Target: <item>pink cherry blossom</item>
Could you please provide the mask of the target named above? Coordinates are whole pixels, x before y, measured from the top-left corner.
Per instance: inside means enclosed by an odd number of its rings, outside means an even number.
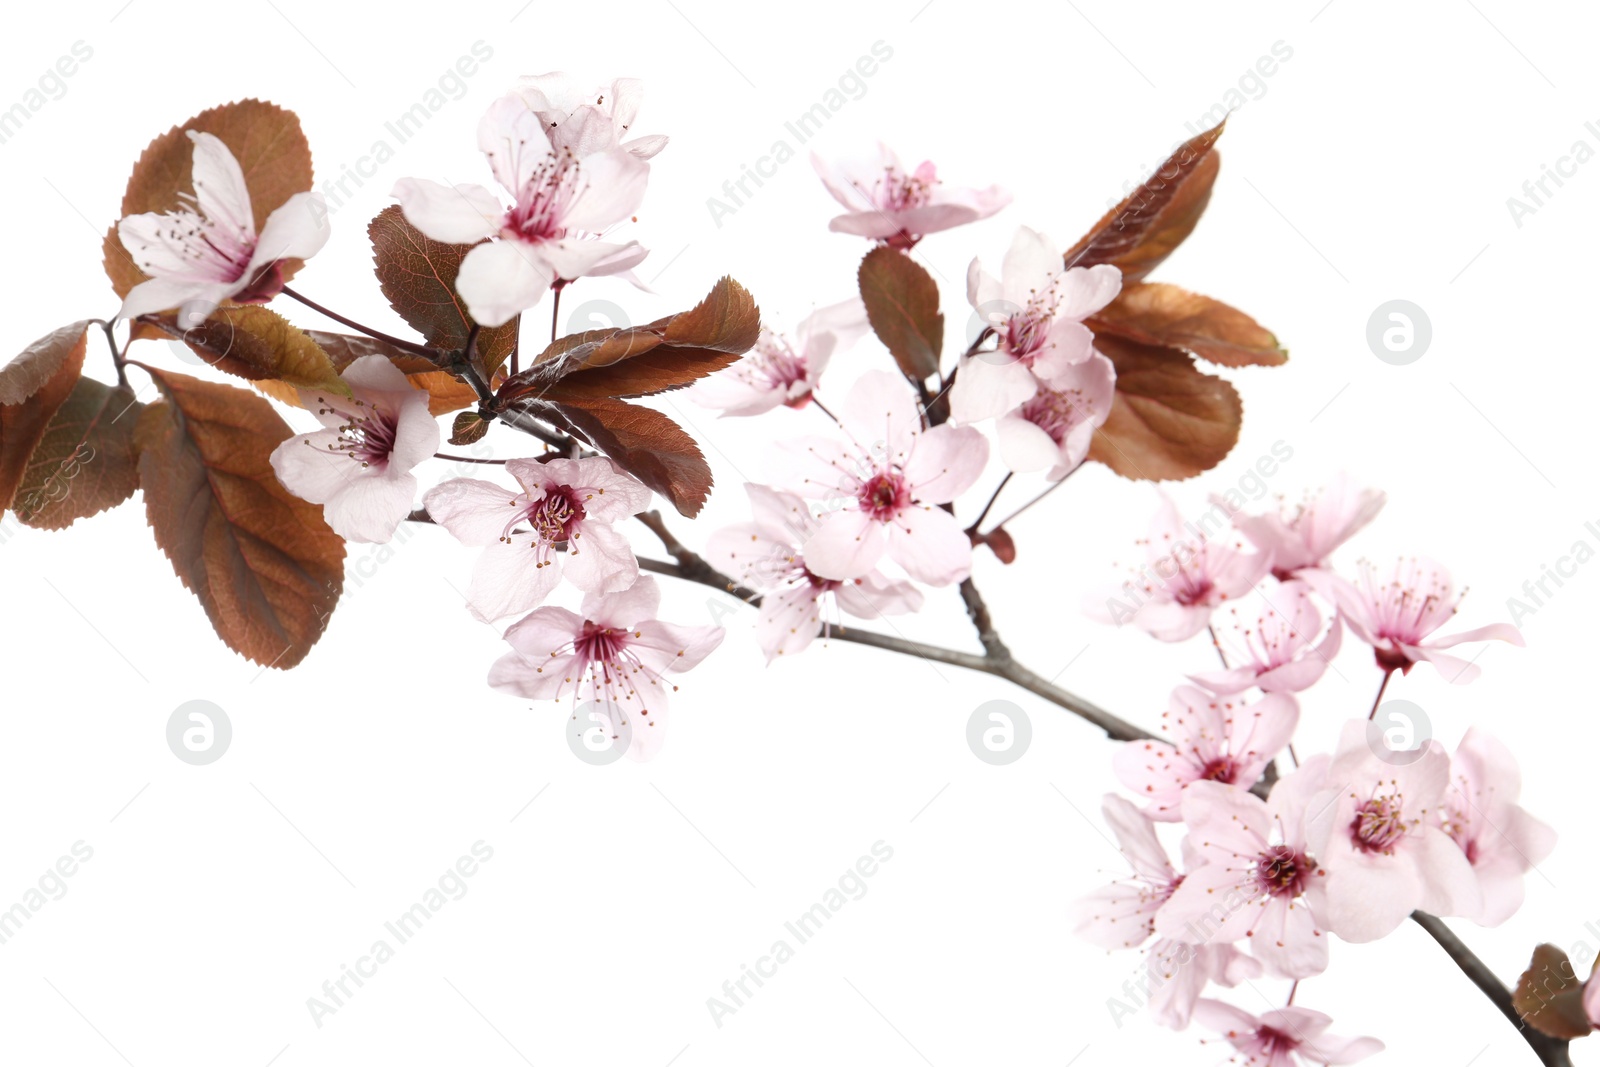
[[[754,348],[731,366],[700,381],[690,388],[688,395],[703,406],[721,409],[724,416],[745,416],[761,414],[782,404],[796,409],[807,405],[822,373],[832,356],[854,344],[869,328],[865,308],[858,297],[818,309],[797,324],[794,344],[782,335],[763,327]]]
[[[1220,697],[1191,686],[1179,686],[1170,696],[1168,709],[1163,715],[1162,730],[1171,736],[1172,742],[1149,740],[1128,742],[1120,746],[1113,757],[1113,770],[1126,787],[1149,802],[1148,814],[1159,821],[1178,821],[1184,793],[1193,782],[1212,782],[1247,790],[1257,781],[1266,767],[1292,738],[1300,716],[1294,698],[1270,692],[1252,704],[1237,697]]]
[[[118,223],[118,236],[131,259],[150,279],[131,288],[118,314],[123,319],[177,307],[180,324],[186,328],[200,324],[221,302],[265,303],[283,289],[279,261],[309,258],[322,248],[330,234],[324,197],[316,192],[295,193],[270,214],[257,235],[251,199],[242,170],[228,147],[212,134],[191,130],[186,133],[193,145],[192,170],[193,195],[182,195],[183,206],[171,212],[130,215]]]
[[[536,304],[553,284],[588,275],[625,274],[647,254],[637,242],[618,244],[600,239],[604,231],[630,217],[642,203],[650,166],[623,147],[602,148],[582,155],[574,148],[553,143],[538,115],[514,92],[493,103],[479,124],[478,138],[495,178],[514,200],[508,209],[490,189],[474,184],[448,186],[424,179],[402,178],[392,190],[407,220],[432,239],[464,245],[499,236],[472,249],[463,260],[455,284],[475,322],[496,327]]]
[[[1322,786],[1329,759],[1318,755],[1275,784],[1267,802],[1247,791],[1208,781],[1192,782],[1184,794],[1181,810],[1188,833],[1187,842],[1203,863],[1192,867],[1155,918],[1156,934],[1194,944],[1231,943],[1248,937],[1250,952],[1276,976],[1299,979],[1321,973],[1327,966],[1328,942],[1309,900],[1325,875],[1306,844],[1304,821],[1307,805]]]
[[[988,442],[974,429],[943,425],[924,430],[911,389],[900,375],[874,370],[859,379],[839,413],[848,443],[815,436],[785,443],[783,450],[793,464],[797,491],[832,504],[802,548],[808,566],[817,576],[842,581],[862,577],[874,569],[885,554],[916,580],[940,587],[962,580],[970,570],[972,544],[952,514],[937,506],[952,501],[976,481],[988,458]]]
[[[890,148],[880,143],[877,156],[866,160],[829,163],[813,152],[812,164],[828,191],[848,212],[831,220],[829,230],[880,240],[899,248],[909,248],[926,235],[992,216],[1011,202],[1011,195],[994,185],[985,190],[947,188],[939,179],[933,162],[923,162],[913,171],[907,171]]]
[[[1146,968],[1151,990],[1149,1005],[1155,1023],[1179,1031],[1189,1026],[1195,1009],[1208,985],[1214,982],[1229,988],[1261,976],[1265,968],[1260,962],[1230,944],[1194,944],[1166,937],[1153,942],[1147,951]]]
[[[1353,634],[1373,647],[1378,665],[1386,671],[1408,673],[1417,662],[1430,661],[1449,683],[1464,684],[1475,680],[1481,672],[1477,665],[1440,651],[1463,643],[1498,640],[1520,647],[1525,643],[1518,629],[1507,623],[1494,623],[1462,633],[1430,639],[1431,635],[1455,615],[1460,602],[1448,571],[1441,564],[1424,556],[1401,559],[1382,579],[1374,565],[1362,560],[1357,584],[1324,572],[1306,572],[1302,575],[1316,591],[1334,602]]]
[[[1211,538],[1203,531],[1185,523],[1172,500],[1163,493],[1148,538],[1139,543],[1145,547],[1147,560],[1119,589],[1086,605],[1091,616],[1118,625],[1131,621],[1160,640],[1173,642],[1186,640],[1207,628],[1216,608],[1249,592],[1266,574],[1271,558],[1262,553],[1244,552],[1242,542],[1225,543]]]
[[[1386,502],[1386,496],[1381,490],[1359,487],[1348,474],[1341,472],[1313,500],[1302,504],[1292,513],[1235,516],[1235,525],[1258,549],[1272,556],[1274,574],[1286,579],[1301,570],[1326,568],[1331,554],[1374,519]]]
[[[556,149],[570,149],[580,157],[619,147],[641,159],[650,159],[665,147],[668,139],[660,135],[648,135],[624,141],[623,137],[630,131],[643,100],[643,82],[635,78],[620,78],[603,87],[586,87],[563,72],[521,77],[512,90],[538,117]]]
[[[797,544],[805,541],[817,525],[804,501],[799,496],[755,484],[746,484],[755,522],[725,528],[713,534],[707,541],[707,560],[743,585],[763,591],[756,634],[769,662],[778,656],[798,654],[810,645],[820,630],[826,635],[839,610],[867,619],[916,611],[922,605],[922,593],[908,582],[892,580],[874,570],[859,578],[842,581],[823,578],[810,571]]]
[[[624,591],[604,594],[589,591],[578,613],[551,606],[540,607],[510,627],[504,635],[513,650],[494,663],[489,676],[490,686],[531,699],[594,700],[621,717],[615,728],[627,724],[631,730],[630,757],[644,761],[657,753],[664,739],[668,691],[678,688],[666,676],[694,668],[722,642],[722,628],[685,626],[657,621],[661,593],[654,579],[645,575]]]
[[[468,607],[477,618],[488,621],[519,613],[543,601],[560,579],[559,569],[575,587],[590,593],[611,593],[627,589],[639,577],[637,562],[628,541],[611,526],[648,506],[650,491],[603,456],[582,459],[510,460],[505,469],[519,484],[515,491],[478,479],[452,479],[427,492],[423,501],[432,518],[467,546],[484,546],[467,593]]]
[[[1324,636],[1321,615],[1311,597],[1309,588],[1303,582],[1289,581],[1264,591],[1258,608],[1236,603],[1229,611],[1234,621],[1234,641],[1220,636],[1219,640],[1238,665],[1230,669],[1189,675],[1192,680],[1217,694],[1234,694],[1254,686],[1266,692],[1300,692],[1313,686],[1323,675],[1341,646],[1342,628],[1336,615],[1330,619]]]
[[[1076,902],[1074,909],[1076,933],[1095,944],[1112,950],[1142,946],[1153,934],[1154,917],[1183,878],[1174,869],[1157,836],[1155,824],[1131,802],[1110,793],[1104,798],[1102,811],[1134,873],[1131,879],[1113,883]],[[1150,1007],[1158,1023],[1178,1030],[1186,1026],[1194,1004],[1209,982],[1218,981],[1229,986],[1260,975],[1262,965],[1229,945],[1194,945],[1170,939],[1159,939],[1149,946],[1146,963]]]
[[[1503,743],[1474,726],[1467,731],[1450,762],[1450,787],[1439,810],[1442,830],[1460,847],[1475,873],[1483,900],[1482,911],[1466,916],[1484,926],[1498,926],[1519,910],[1524,898],[1524,875],[1554,851],[1556,832],[1518,805],[1522,781],[1515,757]]]
[[[1388,747],[1377,724],[1359,720],[1346,723],[1327,775],[1328,789],[1314,800],[1306,829],[1307,843],[1319,858],[1327,876],[1311,890],[1315,908],[1331,930],[1347,941],[1367,942],[1389,935],[1417,908],[1439,915],[1472,915],[1482,910],[1483,902],[1471,864],[1456,843],[1437,825],[1451,773],[1448,753],[1434,740],[1415,750],[1399,753]]]
[[[1065,269],[1061,250],[1041,234],[1025,227],[1019,229],[1003,262],[1001,280],[986,274],[977,258],[968,270],[968,299],[982,321],[997,337],[997,348],[964,357],[959,364],[950,396],[952,421],[965,424],[1003,415],[1032,398],[1042,388],[1069,389],[1079,384],[1067,374],[1070,368],[1091,358],[1094,337],[1082,320],[1110,303],[1121,289],[1121,272],[1112,265],[1099,266]]]
[[[1074,907],[1074,932],[1090,942],[1110,950],[1134,948],[1144,944],[1154,933],[1155,916],[1182,880],[1157,836],[1156,826],[1147,813],[1117,794],[1106,794],[1101,811],[1133,873],[1132,879],[1112,883],[1079,900]]]
[[[1384,1050],[1383,1042],[1371,1037],[1341,1038],[1326,1034],[1333,1020],[1323,1013],[1296,1006],[1270,1010],[1258,1017],[1221,1001],[1206,999],[1198,1003],[1193,1016],[1207,1028],[1222,1034],[1240,1055],[1231,1061],[1245,1067],[1299,1067],[1303,1064],[1340,1065],[1356,1063]]]
[[[384,356],[370,355],[355,359],[340,375],[352,393],[348,398],[331,392],[300,391],[302,405],[314,413],[325,429],[286,440],[271,453],[270,462],[280,482],[299,498],[321,505],[330,528],[350,542],[387,542],[411,510],[419,481],[410,471],[435,453],[440,443],[440,430],[429,410],[428,394],[412,387],[407,377]]]
[[[1115,393],[1115,370],[1111,361],[1096,351],[1086,361],[1070,366],[1049,385],[1040,383],[1037,392],[1012,411],[998,418],[995,427],[1000,457],[1010,470],[1021,473],[1044,470],[1047,481],[1060,481],[1085,461],[1096,430],[1109,418]]]

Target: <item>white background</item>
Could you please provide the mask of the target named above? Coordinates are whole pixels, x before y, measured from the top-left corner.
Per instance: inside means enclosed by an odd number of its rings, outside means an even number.
[[[152,543],[137,501],[60,534],[18,530],[0,548],[5,737],[0,750],[0,907],[10,906],[79,839],[95,850],[56,899],[0,948],[0,1060],[73,1065],[671,1063],[1079,1064],[1217,1062],[1225,1050],[1105,1009],[1137,964],[1074,940],[1067,902],[1122,868],[1097,828],[1112,748],[1083,722],[994,680],[835,642],[767,670],[742,612],[716,656],[684,679],[660,759],[593,769],[561,742],[562,712],[490,692],[483,676],[503,645],[461,607],[472,558],[437,530],[422,529],[347,593],[324,640],[297,671],[265,673],[224,649]],[[1590,258],[1600,163],[1588,164],[1518,227],[1505,201],[1582,138],[1598,148],[1592,17],[1578,5],[1340,0],[1214,4],[819,2],[788,9],[704,0],[596,5],[547,2],[348,5],[289,0],[249,5],[103,1],[28,10],[0,41],[0,108],[82,39],[94,55],[1,151],[9,352],[69,321],[116,310],[98,258],[131,164],[149,139],[207,106],[261,95],[301,114],[323,180],[352,164],[480,38],[495,56],[334,218],[335,236],[296,287],[379,328],[402,329],[373,284],[364,227],[400,176],[486,182],[473,134],[479,113],[517,75],[564,68],[595,81],[630,73],[649,83],[638,131],[668,133],[639,226],[657,296],[587,281],[566,298],[616,300],[638,322],[694,303],[723,272],[740,278],[779,326],[849,294],[863,243],[825,230],[834,206],[800,157],[718,228],[704,205],[881,39],[894,54],[814,142],[827,154],[856,152],[881,137],[959,184],[1005,184],[1017,201],[996,219],[928,239],[918,251],[942,279],[951,335],[964,329],[963,271],[974,253],[996,263],[1018,223],[1070,243],[1281,40],[1293,53],[1231,119],[1213,204],[1196,234],[1156,275],[1246,308],[1291,348],[1287,367],[1236,372],[1247,420],[1238,448],[1214,474],[1172,490],[1191,516],[1280,439],[1294,451],[1269,488],[1294,500],[1342,467],[1391,494],[1385,513],[1340,559],[1433,553],[1471,587],[1459,624],[1508,619],[1505,602],[1600,519],[1588,471],[1596,384]],[[1564,834],[1508,925],[1462,934],[1509,980],[1537,941],[1600,946],[1589,811],[1595,743],[1591,564],[1523,624],[1529,648],[1489,647],[1478,684],[1449,688],[1425,667],[1390,690],[1423,705],[1447,745],[1478,721],[1513,745],[1527,770],[1526,804]],[[1016,524],[1017,565],[976,564],[1002,632],[1024,663],[1124,715],[1151,726],[1182,672],[1212,665],[1204,640],[1175,648],[1085,620],[1080,603],[1145,530],[1155,493],[1094,467]],[[1379,945],[1334,945],[1333,966],[1297,999],[1389,1044],[1384,1063],[1531,1064],[1522,1042],[1419,931],[1409,925]],[[814,411],[733,424],[677,399],[668,405],[709,448],[720,487],[702,522],[676,524],[690,544],[744,513],[741,474],[758,479],[770,435],[825,428]],[[720,1029],[705,1004],[880,839],[895,850],[868,888]],[[319,1029],[305,1006],[481,838],[495,853],[454,900]],[[1378,671],[1354,642],[1306,704],[1299,752],[1323,747],[1371,701]],[[1005,769],[979,763],[963,740],[968,714],[989,699],[1014,699],[1033,719],[1033,749]],[[197,769],[175,760],[163,737],[172,709],[197,697],[224,707],[235,735],[221,762]],[[1418,302],[1433,322],[1432,348],[1410,367],[1380,363],[1363,338],[1371,310],[1394,297]],[[902,631],[959,647],[976,647],[951,589]],[[711,623],[706,589],[668,587],[666,618]],[[826,378],[825,397],[887,357],[870,342]],[[1265,981],[1234,999],[1261,1011],[1286,991]],[[530,344],[549,327],[544,307],[529,316]],[[496,431],[502,456],[530,445]]]

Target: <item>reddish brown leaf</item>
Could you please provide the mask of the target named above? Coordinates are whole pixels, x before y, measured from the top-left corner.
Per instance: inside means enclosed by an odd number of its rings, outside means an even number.
[[[1520,978],[1513,996],[1513,1003],[1519,1015],[1530,1025],[1544,1034],[1566,1040],[1581,1038],[1592,1031],[1583,1004],[1583,982],[1578,979],[1567,953],[1553,945],[1541,944],[1534,950],[1529,966]]]
[[[398,205],[391,205],[378,214],[369,225],[368,232],[374,248],[375,270],[381,289],[395,311],[419,332],[430,347],[459,350],[466,344],[473,322],[454,286],[461,262],[473,246],[447,244],[429,239],[407,221]],[[500,326],[481,330],[475,343],[481,370],[489,377],[502,366],[516,345],[520,316]]]
[[[148,330],[152,328],[187,345],[202,361],[219,370],[250,380],[279,380],[293,386],[348,394],[348,388],[339,376],[340,369],[313,337],[273,311],[256,305],[218,307],[202,324],[186,330],[179,326],[175,315],[145,316],[140,325]]]
[[[1288,354],[1278,343],[1277,339],[1248,315],[1222,302],[1164,283],[1137,283],[1124,287],[1116,300],[1088,321],[1095,333],[1112,333],[1142,343],[1179,348],[1219,365],[1234,367],[1250,365],[1273,366],[1287,362]]]
[[[31,460],[54,415],[71,394],[80,377],[87,346],[88,321],[60,328],[30,345],[0,371],[0,514],[10,507]]]
[[[1225,121],[1181,144],[1147,181],[1099,220],[1087,234],[1064,255],[1067,267],[1111,263],[1123,271],[1125,283],[1141,280],[1171,253],[1193,230],[1208,202],[1221,160],[1213,147],[1225,128]]]
[[[669,418],[653,409],[616,400],[598,399],[580,403],[566,402],[558,406],[533,403],[522,408],[578,435],[613,460],[617,465],[672,502],[679,512],[691,518],[700,511],[712,487],[712,473],[693,439]]]
[[[310,150],[295,113],[264,101],[249,99],[207,110],[150,142],[133,169],[121,207],[121,215],[170,211],[180,206],[180,196],[193,192],[191,177],[192,144],[185,131],[208,132],[224,142],[239,162],[250,194],[254,225],[259,233],[268,215],[296,193],[311,190],[313,178]],[[113,225],[104,241],[104,266],[118,296],[125,297],[130,288],[147,279],[124,250]],[[285,281],[292,277],[301,264],[299,260],[288,260],[279,266]]]
[[[1217,465],[1236,444],[1242,420],[1242,403],[1230,382],[1198,371],[1189,355],[1171,348],[1146,345],[1110,335],[1096,335],[1096,347],[1114,363],[1117,375],[1115,399],[1110,417],[1095,435],[1088,457],[1133,480],[1163,480],[1189,478]]]
[[[879,246],[865,256],[858,270],[858,286],[873,330],[890,352],[904,375],[915,381],[922,381],[938,372],[942,352],[944,319],[939,309],[939,295],[936,282],[910,255],[887,246]]]
[[[730,364],[754,344],[759,334],[760,312],[750,294],[734,280],[725,276],[696,308],[637,327],[595,330],[564,337],[551,344],[527,370],[508,379],[497,393],[497,402],[504,404],[541,399],[552,402],[578,402],[650,395],[682,387]]]
[[[165,398],[148,406],[138,424],[139,472],[150,526],[183,583],[197,596],[217,633],[228,646],[256,663],[286,669],[300,662],[320,637],[342,590],[344,542],[327,527],[320,507],[298,499],[279,483],[268,461],[273,448],[291,436],[290,429],[265,401],[246,391],[147,367]]]
[[[488,433],[489,423],[474,412],[460,412],[454,419],[449,443],[458,446],[470,445],[482,439]]]
[[[19,519],[28,526],[55,530],[126,501],[138,486],[137,457],[133,432],[143,407],[129,387],[108,385],[91,378],[79,377],[66,401],[57,409],[26,468],[13,503]]]

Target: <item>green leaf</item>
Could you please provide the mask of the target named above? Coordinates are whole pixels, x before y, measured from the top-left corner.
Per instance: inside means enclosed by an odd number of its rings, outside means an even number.
[[[929,274],[907,254],[886,246],[881,246],[866,254],[858,271],[859,289],[873,330],[892,355],[906,378],[920,382],[938,372],[943,343],[943,317],[940,311],[937,285]]]

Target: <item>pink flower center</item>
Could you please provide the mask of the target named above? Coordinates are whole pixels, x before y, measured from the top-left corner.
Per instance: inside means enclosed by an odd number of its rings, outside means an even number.
[[[911,490],[903,476],[892,470],[879,472],[865,482],[858,491],[858,501],[862,510],[877,522],[889,522],[895,520],[899,513],[911,505]]]
[[[1397,844],[1408,833],[1401,798],[1395,794],[1371,799],[1358,808],[1350,827],[1351,840],[1358,850],[1370,854],[1392,855]]]
[[[1268,896],[1293,898],[1303,894],[1316,865],[1305,854],[1283,844],[1270,847],[1257,857],[1255,872],[1257,887]]]
[[[1060,392],[1041,388],[1035,396],[1024,403],[1019,413],[1022,418],[1033,423],[1049,435],[1057,446],[1062,445],[1071,430],[1094,417],[1093,405],[1076,389]]]
[[[1233,757],[1224,755],[1214,758],[1205,764],[1199,780],[1215,781],[1225,784],[1234,784],[1238,779],[1239,767]]]
[[[916,172],[908,174],[893,166],[885,167],[883,177],[874,185],[869,198],[876,207],[888,213],[910,210],[926,205],[931,199],[933,187],[938,183],[932,166],[925,165]]]
[[[611,663],[623,655],[627,649],[630,632],[612,627],[603,626],[590,620],[585,620],[582,631],[574,642],[574,651],[581,659],[596,663]]]
[[[569,235],[564,221],[570,214],[575,203],[587,187],[580,160],[567,149],[552,154],[534,169],[516,195],[516,203],[507,213],[503,222],[503,230],[507,235],[532,243],[558,240]]]
[[[786,390],[791,386],[805,381],[808,371],[807,361],[795,353],[786,340],[778,336],[764,333],[753,350],[739,364],[741,376],[751,385],[763,391]]]
[[[1415,561],[1402,561],[1388,580],[1379,581],[1371,564],[1363,564],[1361,583],[1372,610],[1376,636],[1398,644],[1416,645],[1437,629],[1456,613],[1460,598],[1455,596],[1448,580],[1431,568],[1421,566]]]
[[[325,405],[318,414],[337,414],[347,420],[336,428],[340,436],[338,442],[325,446],[332,454],[347,456],[360,463],[363,468],[384,468],[395,445],[397,421],[393,415],[365,401],[358,399],[331,401],[319,396],[319,402]]]
[[[534,536],[532,547],[541,554],[541,565],[548,562],[548,553],[557,546],[567,544],[579,535],[578,526],[586,517],[582,494],[572,486],[562,485],[545,485],[543,495],[535,499],[528,492],[512,500],[512,504],[517,509],[502,531],[501,539],[510,544],[513,529],[524,522],[530,527]]]

